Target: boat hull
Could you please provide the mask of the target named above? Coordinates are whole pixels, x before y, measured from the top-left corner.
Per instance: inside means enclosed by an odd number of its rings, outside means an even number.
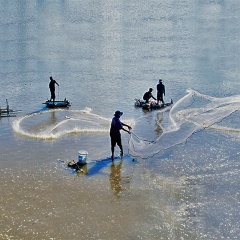
[[[165,103],[157,103],[156,101],[152,101],[148,103],[147,104],[144,100],[136,99],[135,100],[135,104],[133,104],[137,107],[140,107],[145,110],[153,110],[162,109],[173,104],[173,103],[172,99],[171,102]]]
[[[44,103],[42,104],[45,104],[47,108],[66,108],[71,106],[69,101],[65,99],[64,101],[53,101],[55,102],[48,100]]]

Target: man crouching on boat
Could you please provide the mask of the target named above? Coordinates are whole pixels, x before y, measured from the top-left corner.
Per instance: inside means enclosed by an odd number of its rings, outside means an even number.
[[[120,112],[118,109],[115,113],[111,123],[110,133],[111,143],[111,150],[112,154],[111,156],[112,162],[114,159],[114,149],[117,143],[118,147],[119,145],[120,151],[120,155],[123,156],[123,149],[121,139],[121,135],[120,130],[122,130],[127,132],[130,134],[131,127],[129,125],[125,124],[120,121],[120,117],[122,116],[123,112]],[[129,127],[128,128],[129,130],[124,129],[123,126]]]
[[[153,97],[152,93],[153,89],[151,88],[148,89],[150,90],[143,95],[143,100],[145,100],[147,104],[148,102],[149,104],[149,101],[152,97],[154,100],[158,100],[154,97]]]

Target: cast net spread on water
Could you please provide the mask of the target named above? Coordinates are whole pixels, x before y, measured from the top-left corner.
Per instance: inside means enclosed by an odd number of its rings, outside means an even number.
[[[67,110],[55,109],[46,111],[42,111],[26,115],[17,119],[13,123],[13,127],[15,131],[20,134],[31,138],[46,139],[56,139],[66,134],[89,133],[104,133],[109,131],[110,119],[105,118],[95,114],[91,113],[91,109],[87,108],[83,110]]]
[[[106,118],[96,114],[92,113],[92,109],[88,108],[82,110],[70,110],[54,109],[45,111],[41,111],[23,116],[16,119],[13,123],[13,128],[15,132],[24,136],[31,138],[35,138],[39,139],[48,140],[56,139],[64,135],[69,134],[92,133],[92,134],[109,133],[111,119]],[[132,125],[134,121],[130,119],[125,122]]]
[[[194,90],[188,90],[186,95],[173,105],[173,107],[167,112],[168,116],[168,122],[156,121],[156,128],[161,129],[161,132],[155,140],[148,140],[133,133],[129,142],[129,154],[143,158],[148,158],[179,144],[183,144],[195,133],[206,128],[218,130],[234,134],[240,134],[240,128],[238,128],[240,103],[240,95],[230,97],[218,98],[213,97],[202,94]],[[169,109],[164,110],[151,112],[151,117],[157,119],[160,113]],[[144,121],[142,118],[135,122],[139,126]]]

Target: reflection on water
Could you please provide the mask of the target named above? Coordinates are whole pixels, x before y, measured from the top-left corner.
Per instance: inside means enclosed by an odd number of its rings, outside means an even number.
[[[118,198],[120,197],[120,192],[122,191],[121,178],[121,172],[122,164],[122,160],[117,164],[116,164],[113,162],[111,166],[110,181],[111,190],[112,190],[114,195]]]
[[[120,198],[120,193],[125,190],[126,190],[126,186],[130,184],[130,177],[128,176],[123,176],[121,175],[122,171],[122,167],[123,161],[122,159],[120,162],[116,164],[114,161],[111,165],[110,179],[109,177],[111,189],[113,193],[116,197],[116,198]]]
[[[161,126],[162,124],[163,118],[163,114],[161,111],[160,113],[156,115],[156,120],[155,124],[156,128],[155,131],[158,136],[161,134],[162,134],[163,130]]]
[[[83,165],[79,165],[81,164],[75,162],[71,162],[67,163],[69,167],[71,167],[75,172],[76,170],[76,178],[79,177],[86,175],[90,176],[95,174],[99,174],[101,170],[105,168],[111,163],[110,168],[110,173],[109,177],[110,185],[112,191],[116,198],[120,198],[120,196],[121,192],[126,190],[128,185],[130,185],[130,177],[128,174],[125,176],[121,176],[124,171],[123,166],[123,162],[124,160],[122,159],[118,162],[112,162],[112,164],[110,159],[103,159],[105,160],[94,162],[96,163],[91,163]]]
[[[56,123],[57,117],[56,119],[55,111],[53,111],[51,117],[51,123],[52,125]]]
[[[76,167],[77,176],[80,177],[78,176],[82,176],[88,174],[88,168],[86,163],[85,165],[83,165],[80,167]]]

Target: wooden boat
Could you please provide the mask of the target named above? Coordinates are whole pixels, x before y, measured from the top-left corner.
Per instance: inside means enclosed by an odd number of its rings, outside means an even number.
[[[4,109],[0,108],[0,118],[3,117],[16,117],[16,113],[22,111],[20,110],[13,110],[9,108],[8,100],[6,98],[6,104],[8,106]]]
[[[144,100],[138,99],[134,99],[135,101],[134,105],[137,107],[141,107],[143,109],[147,110],[162,109],[173,104],[172,98],[170,102],[164,103],[166,102],[157,103],[157,101],[149,101],[149,103],[145,103],[147,102]]]
[[[53,101],[55,102],[48,100],[44,103],[42,104],[45,104],[47,108],[66,108],[72,105],[70,103],[66,98],[62,101]]]

